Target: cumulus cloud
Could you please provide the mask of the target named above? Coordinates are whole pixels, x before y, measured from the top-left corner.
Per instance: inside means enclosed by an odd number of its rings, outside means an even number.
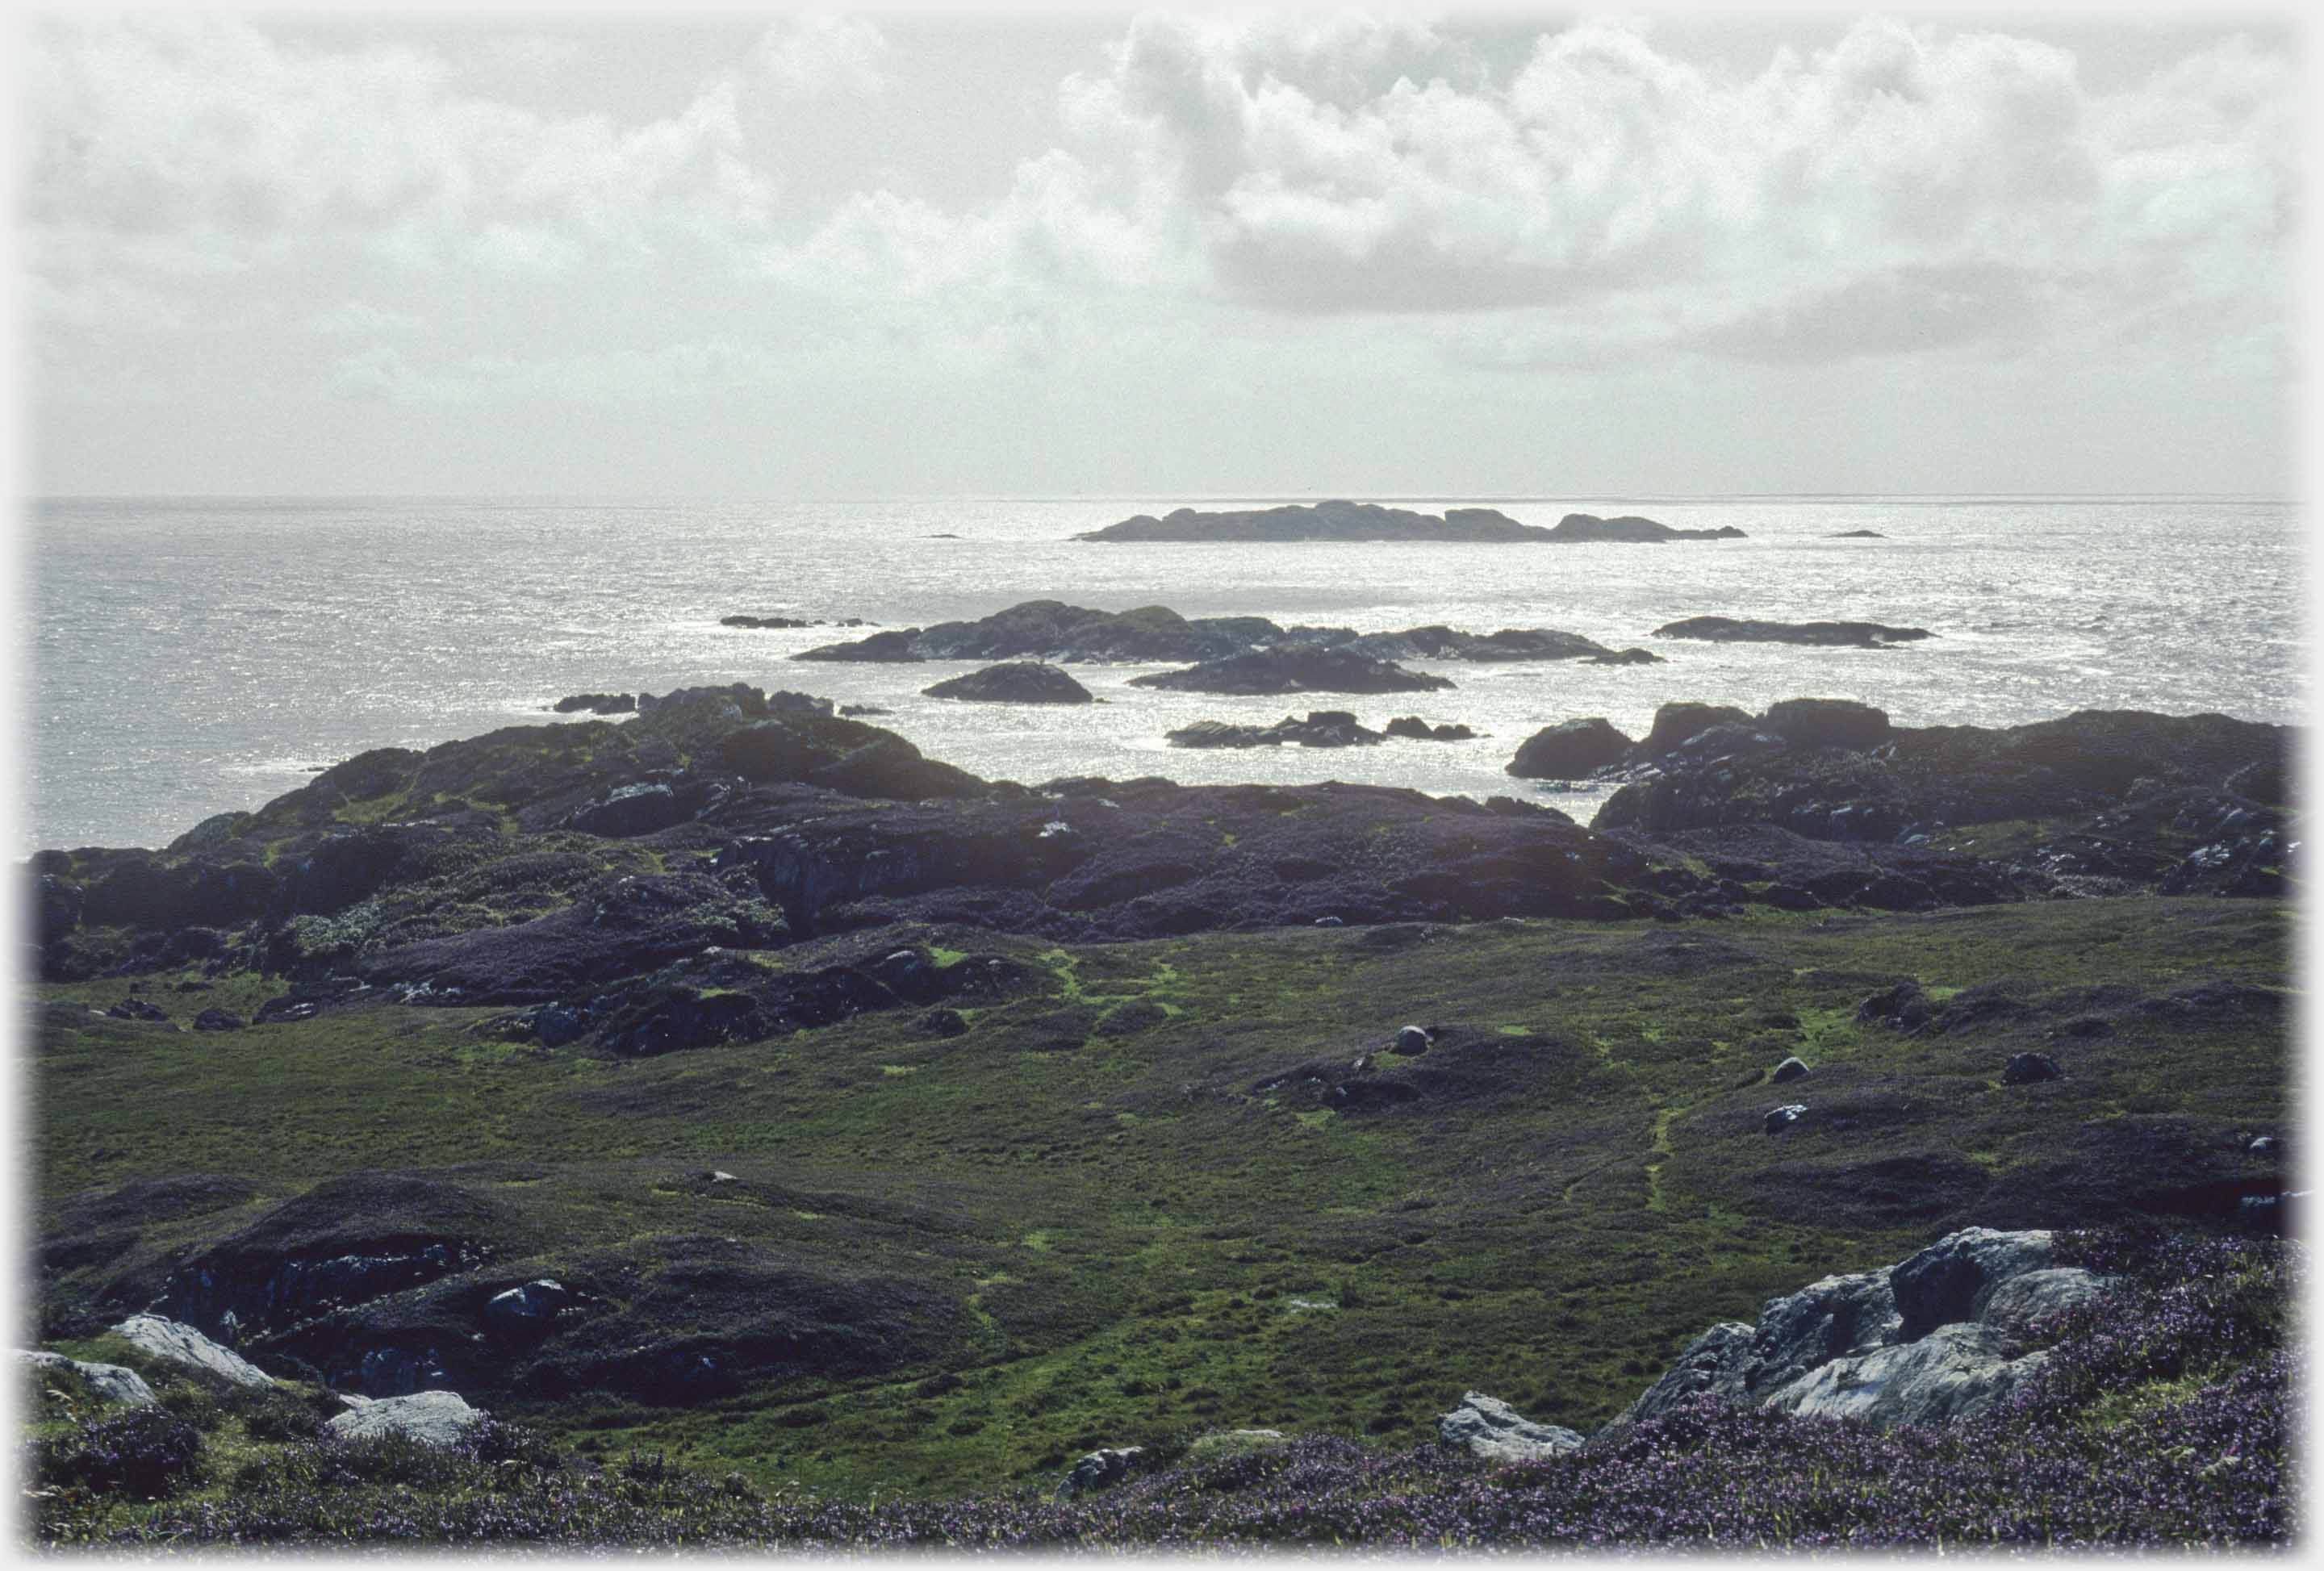
[[[817,13],[787,18],[771,24],[761,36],[756,53],[757,63],[766,80],[788,96],[810,97],[829,94],[874,94],[885,89],[888,82],[881,67],[889,45],[875,24],[862,18]]]

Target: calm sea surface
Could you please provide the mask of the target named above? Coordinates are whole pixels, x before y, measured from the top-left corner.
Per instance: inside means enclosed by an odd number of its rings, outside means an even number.
[[[1550,524],[1568,511],[1639,512],[1681,527],[1739,526],[1748,540],[1657,545],[1090,545],[1068,535],[1191,499],[786,504],[243,499],[53,500],[34,504],[25,541],[31,797],[17,847],[161,845],[212,813],[259,806],[327,764],[376,745],[420,746],[533,721],[560,695],[742,681],[878,705],[925,753],[994,779],[1163,774],[1185,782],[1362,781],[1448,795],[1536,794],[1587,822],[1596,794],[1550,794],[1501,772],[1519,742],[1545,724],[1596,715],[1637,735],[1660,703],[1684,697],[1758,707],[1794,696],[1854,697],[1885,707],[1901,724],[2013,724],[2089,707],[2131,707],[2286,722],[2303,718],[2301,567],[2292,504],[2219,499],[1582,499],[1493,503],[1523,522]],[[1668,663],[1638,667],[1433,665],[1458,687],[1421,697],[1249,698],[1154,692],[1125,686],[1149,667],[1076,667],[1102,704],[1065,709],[967,705],[920,698],[920,688],[975,666],[791,663],[792,652],[859,633],[730,631],[717,620],[734,612],[866,619],[894,628],[980,615],[1038,596],[1115,610],[1159,602],[1189,615],[1245,614],[1380,631],[1437,622],[1473,631],[1548,626],[1664,653]],[[1325,751],[1182,752],[1163,745],[1164,732],[1200,717],[1264,722],[1307,707],[1349,707],[1374,727],[1402,713],[1477,726],[1482,740]],[[1789,621],[1842,617],[1926,626],[1939,638],[1887,652],[1650,640],[1660,624],[1702,613]],[[1406,501],[1434,513],[1461,498]]]

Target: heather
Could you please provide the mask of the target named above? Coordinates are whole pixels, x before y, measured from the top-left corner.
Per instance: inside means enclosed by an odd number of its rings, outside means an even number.
[[[2288,1324],[2301,1257],[2297,1244],[2147,1224],[2066,1234],[2059,1254],[2118,1279],[2107,1300],[2035,1325],[2050,1357],[2039,1378],[2002,1409],[1957,1426],[1876,1431],[1850,1421],[1803,1420],[1700,1401],[1556,1460],[1494,1469],[1429,1445],[1393,1447],[1319,1432],[1267,1449],[1185,1451],[1109,1492],[1065,1502],[1034,1488],[949,1499],[849,1499],[687,1469],[650,1453],[603,1465],[559,1451],[521,1428],[488,1422],[444,1450],[392,1441],[246,1446],[231,1473],[200,1468],[99,1477],[60,1464],[122,1434],[123,1419],[93,1421],[41,1450],[38,1531],[48,1541],[116,1544],[528,1543],[652,1547],[947,1548],[1672,1548],[2283,1545],[2299,1530],[2290,1448],[2300,1360]],[[218,1406],[209,1447],[236,1429],[232,1398]],[[132,1504],[147,1489],[172,1497]]]

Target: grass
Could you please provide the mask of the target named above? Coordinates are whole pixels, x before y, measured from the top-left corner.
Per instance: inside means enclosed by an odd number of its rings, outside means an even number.
[[[84,1197],[169,1174],[233,1174],[255,1192],[217,1211],[139,1218],[115,1254],[47,1272],[45,1303],[103,1319],[106,1287],[226,1237],[325,1178],[378,1169],[431,1170],[497,1206],[493,1271],[568,1277],[595,1260],[606,1284],[667,1271],[669,1237],[726,1238],[749,1261],[913,1285],[960,1312],[929,1350],[854,1373],[787,1372],[680,1408],[598,1391],[550,1402],[514,1383],[470,1392],[481,1404],[608,1461],[639,1449],[752,1486],[930,1496],[1039,1483],[1095,1445],[1176,1444],[1199,1428],[1269,1428],[1410,1445],[1468,1388],[1503,1397],[1535,1419],[1589,1430],[1620,1409],[1699,1331],[1818,1275],[1890,1262],[2038,1175],[2098,1125],[2128,1126],[2158,1109],[2218,1131],[2282,1127],[2289,1051],[2280,1019],[2163,1022],[2126,1006],[2112,1036],[2063,1044],[2069,1077],[2037,1088],[1998,1087],[1998,1065],[2060,1017],[2043,999],[2106,985],[2141,999],[2212,979],[2284,987],[2293,916],[2276,903],[2141,899],[1998,907],[1916,916],[1784,915],[1712,924],[1498,922],[1460,929],[1290,930],[1065,948],[956,929],[896,931],[945,965],[1000,953],[1038,967],[1038,991],[970,1010],[964,1036],[921,1036],[908,1011],[866,1014],[812,1031],[628,1063],[499,1040],[493,1011],[376,1005],[237,1032],[192,1034],[51,1011],[35,1040],[32,1171],[53,1237]],[[1854,1017],[1859,999],[1909,975],[1957,991],[2007,978],[2036,1003],[2032,1018],[1907,1038]],[[1416,1096],[1377,1110],[1323,1106],[1323,1086],[1258,1084],[1311,1061],[1341,1074],[1363,1052]],[[182,1019],[210,1004],[248,1016],[276,988],[244,975],[181,996],[164,975],[143,991]],[[1958,1165],[1965,1192],[1854,1177],[1869,1164],[1928,1159]],[[1759,1115],[1793,1099],[1854,1120],[1771,1141]],[[1110,1037],[1082,1023],[1133,1000],[1158,1005],[1150,1021]],[[124,983],[42,987],[51,1003],[115,1003]],[[1382,1052],[1408,1021],[1444,1028],[1427,1055]],[[1794,1052],[1813,1073],[1781,1088],[1750,1081]],[[684,1180],[707,1168],[737,1174],[739,1187]]]

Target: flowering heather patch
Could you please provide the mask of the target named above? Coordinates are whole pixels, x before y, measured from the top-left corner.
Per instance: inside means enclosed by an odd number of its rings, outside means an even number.
[[[112,1542],[526,1542],[636,1546],[783,1545],[807,1548],[1135,1548],[1364,1545],[1376,1548],[1624,1546],[1715,1547],[2142,1546],[2284,1543],[2296,1529],[2287,1441],[2298,1361],[2284,1335],[2295,1245],[2237,1239],[2109,1234],[2067,1239],[2061,1255],[2125,1279],[2108,1302],[2058,1316],[2038,1331],[2053,1346],[2042,1373],[2003,1409],[1958,1426],[1887,1430],[1728,1408],[1707,1397],[1564,1458],[1497,1468],[1430,1447],[1388,1452],[1332,1435],[1148,1475],[1088,1499],[1055,1502],[1031,1492],[953,1501],[848,1502],[753,1490],[650,1465],[581,1473],[520,1433],[489,1426],[429,1463],[319,1444],[295,1446],[244,1474],[232,1498],[162,1503],[106,1535]],[[42,1525],[50,1538],[74,1536],[54,1515]]]

